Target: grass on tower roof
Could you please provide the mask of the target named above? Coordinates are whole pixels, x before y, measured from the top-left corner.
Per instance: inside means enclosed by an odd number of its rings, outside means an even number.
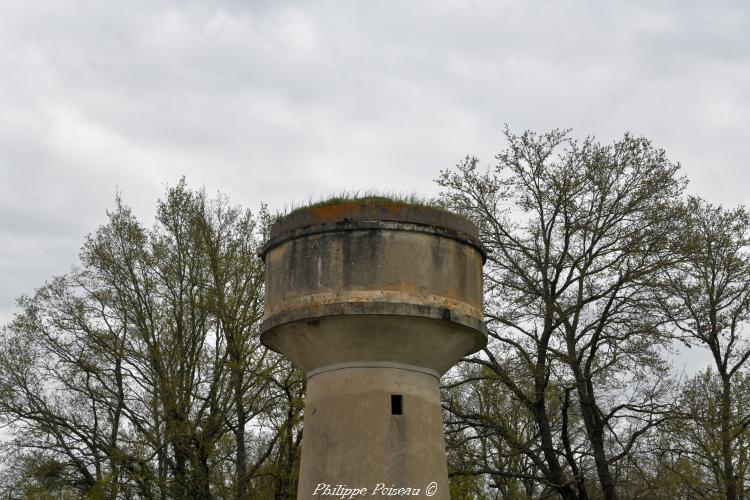
[[[422,207],[428,207],[449,212],[451,211],[441,206],[434,200],[429,200],[414,194],[402,194],[371,192],[360,193],[356,192],[344,192],[316,201],[311,200],[304,204],[297,206],[293,206],[279,216],[288,216],[308,209],[329,206],[353,204],[398,204]]]

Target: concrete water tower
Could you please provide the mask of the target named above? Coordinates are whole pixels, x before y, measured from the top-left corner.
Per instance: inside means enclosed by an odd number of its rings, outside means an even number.
[[[463,356],[483,348],[487,341],[482,316],[482,267],[485,257],[475,226],[462,217],[434,208],[387,201],[366,203],[355,202],[306,208],[285,217],[272,225],[270,239],[261,253],[266,265],[265,317],[261,339],[264,345],[286,356],[307,375],[307,383],[298,495],[299,499],[350,496],[411,496],[418,490],[419,497],[449,499],[448,481],[438,378]]]

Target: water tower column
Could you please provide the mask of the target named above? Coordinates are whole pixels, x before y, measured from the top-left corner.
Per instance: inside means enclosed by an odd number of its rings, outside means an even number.
[[[486,333],[481,314],[483,250],[477,239],[476,227],[463,218],[437,209],[397,203],[353,204],[309,208],[280,220],[272,228],[270,241],[262,251],[266,266],[266,316],[262,328],[262,343],[290,358],[307,376],[302,452],[298,496],[304,498],[384,496],[449,498],[446,460],[438,378],[463,356],[486,346]]]

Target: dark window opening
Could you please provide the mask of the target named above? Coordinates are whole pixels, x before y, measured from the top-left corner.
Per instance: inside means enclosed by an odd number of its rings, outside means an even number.
[[[403,415],[403,399],[402,395],[391,395],[391,413],[394,415]]]

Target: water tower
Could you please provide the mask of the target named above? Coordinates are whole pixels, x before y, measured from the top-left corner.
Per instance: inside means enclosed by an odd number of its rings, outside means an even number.
[[[421,497],[449,499],[448,481],[438,378],[463,356],[485,347],[487,339],[482,317],[482,267],[485,255],[475,226],[462,217],[434,208],[388,201],[356,202],[304,208],[279,220],[271,228],[270,240],[261,251],[266,267],[265,317],[261,337],[263,344],[289,358],[307,377],[298,498],[336,498],[347,490],[366,489],[364,496],[386,493],[408,497],[418,489]]]

